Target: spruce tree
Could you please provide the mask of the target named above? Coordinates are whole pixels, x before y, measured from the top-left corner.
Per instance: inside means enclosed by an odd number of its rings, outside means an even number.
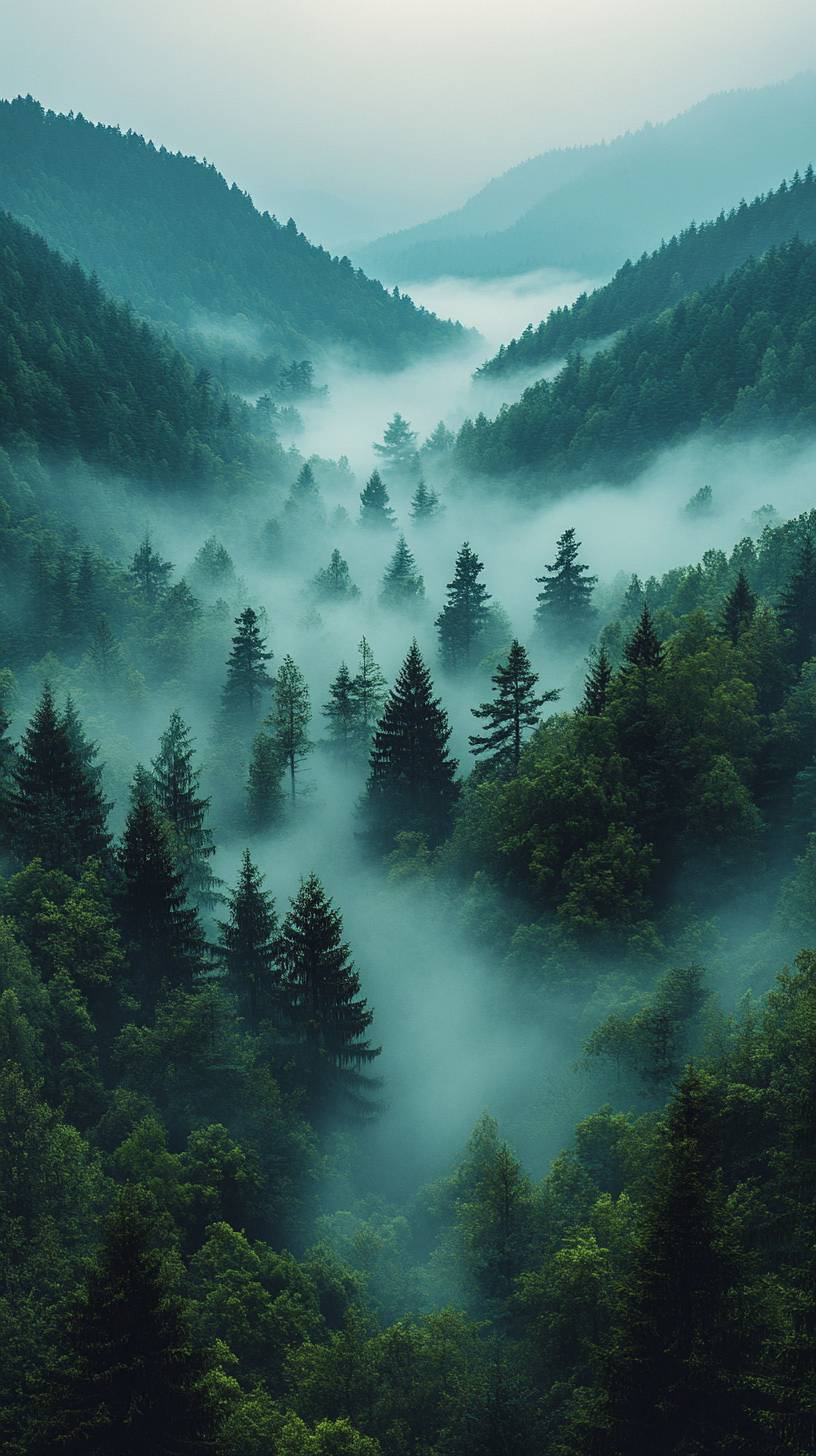
[[[453,580],[447,584],[447,601],[436,623],[439,635],[440,653],[444,665],[451,671],[472,667],[489,615],[489,609],[486,604],[491,598],[480,578],[484,565],[471,549],[469,543],[465,542],[458,553]]]
[[[190,574],[197,591],[209,596],[217,595],[227,592],[235,583],[235,568],[233,560],[227,549],[216,537],[211,535],[204,543],[195,556]]]
[[[424,599],[424,582],[416,567],[416,561],[404,538],[401,534],[384,575],[380,599],[383,604],[395,608],[404,608]]]
[[[284,767],[277,744],[272,735],[262,729],[253,737],[247,785],[247,810],[249,827],[258,833],[266,832],[280,820],[283,809],[283,797],[281,782]]]
[[[447,835],[458,790],[455,778],[457,763],[447,752],[451,732],[447,716],[434,694],[430,676],[414,640],[386,704],[374,738],[370,759],[370,772],[363,807],[366,835],[373,847],[384,852],[390,848],[397,832],[424,833],[434,845]]]
[[[360,745],[367,753],[372,733],[378,721],[385,698],[387,685],[385,677],[375,659],[367,639],[363,637],[359,644],[359,665],[352,684],[357,713],[357,731]]]
[[[726,633],[732,643],[736,644],[745,628],[749,626],[754,617],[757,601],[756,595],[750,587],[744,569],[740,568],[735,585],[727,596],[723,610],[723,622]]]
[[[409,423],[398,411],[392,417],[385,431],[382,443],[375,443],[373,447],[375,451],[383,460],[385,464],[397,472],[404,474],[413,472],[417,466],[416,433],[411,428]]]
[[[114,637],[107,618],[103,616],[96,619],[88,654],[95,673],[99,680],[106,685],[112,684],[121,674],[123,664],[121,647]]]
[[[578,561],[581,542],[575,541],[575,528],[568,528],[557,541],[555,562],[545,566],[545,574],[535,580],[544,587],[537,597],[535,619],[538,626],[552,634],[559,643],[566,646],[581,642],[590,635],[595,617],[595,611],[591,603],[593,590],[597,582],[597,577],[588,575],[588,566]]]
[[[227,974],[228,982],[244,1011],[251,1029],[255,1031],[261,1021],[271,1018],[279,1009],[279,975],[276,968],[277,920],[272,896],[263,890],[263,877],[253,862],[248,850],[244,850],[238,882],[229,897],[229,919],[219,923],[219,960]]]
[[[163,984],[190,989],[204,964],[205,942],[195,909],[187,904],[183,881],[175,863],[168,830],[152,795],[152,786],[143,769],[134,776],[132,801],[118,858],[122,879],[118,902],[121,930],[137,989],[145,1009],[154,1007]]]
[[[355,690],[354,681],[346,663],[342,662],[329,690],[329,698],[321,711],[328,722],[330,743],[343,759],[347,759],[358,738],[357,730],[359,713],[359,705]]]
[[[130,567],[130,573],[136,584],[143,601],[150,607],[155,606],[167,588],[173,569],[172,563],[163,559],[153,548],[149,534],[146,534],[142,543],[133,556]]]
[[[99,772],[93,764],[94,749],[84,739],[74,714],[68,722],[57,712],[51,688],[46,684],[39,704],[22,739],[14,767],[9,802],[10,835],[13,853],[21,865],[38,856],[46,867],[77,874],[87,858],[106,859],[111,844],[105,827],[108,809],[99,785]]]
[[[290,794],[293,804],[296,798],[298,773],[301,765],[314,746],[308,736],[311,713],[309,694],[304,676],[291,657],[287,654],[276,675],[273,710],[267,722],[271,729],[279,759],[289,774]]]
[[[370,1096],[376,1081],[363,1070],[381,1053],[366,1036],[374,1016],[360,994],[360,980],[342,936],[342,916],[325,894],[321,882],[313,872],[301,884],[282,926],[279,941],[279,962],[282,974],[281,995],[284,1016],[289,1025],[300,1056],[307,1103],[312,1116],[336,1114],[348,1108],[363,1114],[372,1110]]]
[[[326,602],[334,602],[359,599],[360,593],[359,588],[351,581],[348,563],[336,547],[332,552],[328,566],[317,572],[312,583],[315,595]]]
[[[421,454],[426,457],[437,458],[447,455],[452,451],[456,442],[453,432],[448,429],[443,420],[440,420],[421,448]]]
[[[206,1384],[207,1364],[194,1346],[185,1314],[165,1260],[157,1250],[154,1230],[138,1206],[138,1193],[125,1188],[107,1222],[100,1252],[74,1308],[67,1333],[66,1359],[46,1388],[47,1413],[35,1448],[35,1456],[147,1456],[204,1456],[215,1451],[216,1415]]]
[[[790,654],[794,666],[799,669],[816,654],[816,550],[812,536],[808,534],[802,543],[797,564],[781,596],[779,606],[779,617],[784,630],[789,634]]]
[[[518,770],[525,729],[535,728],[540,720],[539,710],[545,703],[557,700],[560,690],[552,689],[540,694],[534,693],[539,677],[532,669],[526,649],[514,638],[506,663],[500,664],[492,678],[495,688],[494,699],[472,710],[473,716],[486,722],[487,732],[469,737],[471,749],[475,756],[486,755],[490,767],[513,776]]]
[[[312,466],[307,462],[303,466],[291,488],[285,507],[286,516],[294,520],[300,525],[309,525],[313,527],[325,523],[325,512],[319,488],[316,482]]]
[[[628,665],[637,669],[658,670],[663,666],[664,656],[663,647],[656,633],[648,607],[644,605],[636,630],[625,644],[624,653]]]
[[[217,881],[209,862],[215,853],[212,834],[205,821],[211,799],[199,796],[200,770],[194,767],[194,751],[190,731],[178,712],[174,710],[167,729],[161,738],[159,752],[152,765],[155,803],[171,828],[174,853],[187,893],[195,903],[209,909],[218,901]]]
[[[416,525],[422,526],[438,518],[442,512],[441,504],[437,492],[426,485],[425,480],[421,477],[412,497],[410,510],[411,518]]]
[[[613,672],[605,647],[601,647],[591,660],[590,669],[585,680],[584,694],[581,704],[581,710],[589,716],[600,716],[605,712],[609,699],[609,693]]]
[[[266,650],[266,642],[261,633],[257,614],[248,606],[235,620],[237,631],[232,640],[232,646],[227,665],[227,678],[222,694],[222,710],[224,721],[229,728],[244,733],[257,727],[264,697],[272,687],[272,679],[265,665],[272,659],[272,653]]]
[[[388,492],[379,472],[375,470],[370,477],[360,495],[360,521],[364,526],[374,529],[392,529],[395,523],[393,510],[391,509]]]

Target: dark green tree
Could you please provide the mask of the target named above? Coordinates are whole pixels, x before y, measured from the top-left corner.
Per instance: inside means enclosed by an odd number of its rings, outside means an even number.
[[[87,858],[107,859],[110,843],[106,825],[108,807],[99,788],[99,773],[93,763],[94,750],[84,739],[74,714],[68,721],[57,712],[51,688],[46,684],[39,704],[22,739],[14,767],[9,802],[10,837],[14,856],[23,865],[38,856],[48,869],[61,869],[76,875]]]
[[[726,598],[723,610],[723,622],[726,633],[732,643],[736,644],[745,628],[750,625],[756,609],[757,599],[748,582],[744,569],[740,568],[735,584]]]
[[[364,637],[360,640],[358,670],[354,677],[352,685],[357,712],[357,730],[361,747],[368,753],[372,733],[378,720],[386,696],[387,682],[379,666],[375,660],[368,640]]]
[[[632,669],[658,670],[663,667],[664,653],[662,644],[656,633],[648,606],[644,606],[636,629],[625,645],[624,652],[626,662]]]
[[[278,670],[275,681],[274,706],[267,723],[271,729],[278,757],[288,773],[292,803],[296,800],[298,775],[301,766],[313,747],[308,735],[311,713],[309,694],[304,676],[291,657],[287,654]]]
[[[412,521],[417,525],[422,526],[438,518],[442,513],[442,507],[437,492],[426,485],[425,480],[421,477],[412,496],[410,511]]]
[[[392,529],[395,523],[387,489],[378,471],[374,470],[360,495],[360,523],[372,529]]]
[[[130,567],[130,573],[144,602],[151,607],[155,606],[167,588],[173,569],[172,563],[163,559],[153,548],[149,534],[146,534],[142,543],[133,556]]]
[[[590,635],[596,615],[592,603],[592,594],[598,578],[589,574],[587,565],[578,561],[580,546],[574,528],[568,528],[557,541],[555,562],[546,565],[544,576],[535,579],[544,588],[537,596],[535,619],[538,626],[552,634],[558,642],[566,646],[580,643]]]
[[[781,596],[779,604],[779,616],[783,628],[789,635],[791,658],[797,670],[816,653],[816,550],[812,536],[807,534],[802,544],[797,564]]]
[[[491,599],[486,587],[479,579],[483,570],[483,564],[471,549],[469,543],[465,542],[458,553],[453,580],[447,584],[447,601],[436,623],[439,635],[440,653],[444,666],[453,671],[472,667],[482,634],[489,619],[490,610],[486,604]]]
[[[277,743],[271,734],[262,729],[253,737],[248,775],[247,794],[248,823],[251,829],[257,832],[265,832],[274,826],[282,816],[284,800],[281,785],[284,766]]]
[[[199,795],[200,770],[194,766],[194,750],[190,731],[178,712],[174,710],[167,729],[161,737],[159,752],[152,765],[153,793],[155,803],[171,828],[174,855],[188,894],[195,903],[209,909],[218,901],[217,880],[209,863],[216,852],[212,834],[205,820],[211,799]]]
[[[525,730],[535,728],[540,720],[540,709],[544,703],[556,701],[561,690],[552,689],[540,694],[534,693],[539,677],[532,669],[526,649],[514,638],[506,662],[499,665],[492,678],[495,688],[494,699],[472,710],[474,716],[486,723],[486,732],[469,737],[471,749],[475,756],[485,755],[490,767],[512,776],[518,771]]]
[[[430,675],[414,640],[388,699],[375,734],[370,759],[370,772],[363,807],[366,835],[372,846],[384,852],[391,848],[396,834],[405,832],[424,833],[435,844],[447,834],[459,788],[455,780],[457,764],[447,750],[451,731],[445,711],[434,694]]]
[[[329,689],[329,699],[323,707],[322,712],[328,723],[330,743],[342,758],[347,760],[358,739],[359,704],[355,690],[354,681],[346,663],[342,662]]]
[[[238,881],[229,898],[229,919],[219,923],[219,960],[252,1030],[279,1010],[279,975],[276,968],[277,920],[272,896],[263,890],[263,877],[251,859],[249,851],[244,850]]]
[[[232,646],[227,665],[227,677],[222,696],[223,717],[229,727],[240,732],[252,731],[257,725],[261,714],[263,699],[272,687],[272,679],[265,665],[272,659],[272,653],[266,650],[266,642],[261,633],[257,613],[248,606],[235,620],[237,631],[232,640]]]
[[[421,574],[417,571],[415,558],[407,545],[404,536],[400,535],[393,554],[384,575],[380,599],[383,604],[395,608],[403,608],[425,598],[424,583]]]
[[[584,694],[581,705],[582,711],[591,716],[599,716],[603,714],[609,701],[609,691],[613,675],[611,664],[605,648],[603,645],[591,661],[590,668],[585,680]]]
[[[371,1093],[376,1083],[364,1070],[381,1052],[366,1036],[374,1015],[360,995],[360,980],[342,936],[342,917],[327,896],[318,877],[313,872],[301,884],[280,931],[279,960],[282,975],[281,992],[285,1016],[299,1050],[308,1105],[313,1116],[341,1111],[343,1102],[358,1114],[372,1112]]]
[[[398,412],[393,415],[386,428],[382,443],[375,443],[373,447],[376,453],[382,458],[384,465],[403,474],[413,472],[416,468],[417,459],[416,440],[416,432],[412,430],[408,421]]]
[[[333,602],[358,599],[360,595],[359,588],[351,581],[348,563],[336,547],[332,552],[328,566],[317,572],[312,583],[315,595],[326,602]]]

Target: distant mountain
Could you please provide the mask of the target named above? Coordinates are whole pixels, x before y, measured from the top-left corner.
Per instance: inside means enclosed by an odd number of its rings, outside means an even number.
[[[588,295],[583,293],[572,306],[555,310],[534,329],[531,324],[524,333],[502,348],[477,371],[479,376],[493,377],[534,370],[578,347],[609,336],[659,312],[731,272],[752,257],[761,257],[768,249],[797,237],[805,241],[816,241],[816,178],[810,166],[803,176],[796,175],[775,190],[698,227],[694,224],[652,253],[624,265],[608,284]]]
[[[0,213],[0,446],[9,451],[37,451],[44,459],[76,459],[137,478],[143,483],[162,482],[178,486],[244,476],[265,448],[251,438],[246,424],[252,412],[238,400],[228,398],[206,375],[195,375],[188,361],[122,304],[112,301],[93,278],[49,248],[43,239],[6,213]]]
[[[575,356],[553,381],[540,380],[490,422],[483,415],[463,425],[455,450],[459,466],[471,473],[515,477],[522,492],[534,495],[559,478],[625,478],[644,466],[658,449],[681,442],[699,429],[730,436],[764,430],[799,432],[816,430],[816,369],[813,352],[816,335],[816,244],[796,241],[773,250],[651,320],[632,327],[609,349],[588,360]]]
[[[808,73],[776,86],[715,95],[668,122],[627,134],[604,147],[582,149],[574,153],[549,153],[516,170],[535,187],[537,165],[548,184],[510,222],[485,222],[455,231],[450,218],[376,241],[356,254],[361,265],[399,284],[444,275],[484,277],[514,275],[549,265],[597,272],[609,271],[684,227],[691,218],[705,218],[775,185],[778,178],[806,168],[816,153],[816,75]],[[557,158],[572,159],[572,174],[550,186]],[[481,198],[513,177],[512,171],[479,194]],[[473,217],[478,197],[455,217]]]
[[[183,332],[205,327],[213,354],[218,352],[220,328],[229,349],[242,330],[247,352],[275,352],[289,358],[338,345],[379,366],[397,365],[418,353],[455,344],[465,332],[390,292],[351,265],[307,241],[292,222],[283,226],[268,214],[257,212],[249,195],[227,182],[214,166],[155,146],[136,134],[88,122],[81,116],[50,113],[29,97],[0,103],[0,206],[31,225],[68,258],[76,258],[114,294],[130,302],[143,317]]]

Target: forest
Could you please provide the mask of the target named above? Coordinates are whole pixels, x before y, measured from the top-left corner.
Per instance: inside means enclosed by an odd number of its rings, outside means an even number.
[[[274,220],[209,164],[21,98],[0,107],[0,746],[0,1451],[19,1456],[812,1456],[816,1427],[816,513],[816,270],[812,169],[661,244],[473,369],[488,341],[363,275]],[[361,450],[339,378],[389,408]],[[494,381],[511,391],[493,419],[463,412]],[[556,370],[523,390],[514,370]],[[198,310],[233,330],[204,330]]]

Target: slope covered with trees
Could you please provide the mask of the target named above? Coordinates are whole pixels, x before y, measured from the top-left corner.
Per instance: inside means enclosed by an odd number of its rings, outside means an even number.
[[[97,275],[105,287],[149,319],[194,335],[200,324],[228,337],[225,320],[240,320],[252,351],[286,357],[340,343],[387,367],[417,353],[455,343],[463,332],[368,278],[348,263],[309,243],[291,220],[285,225],[254,208],[251,198],[236,185],[230,186],[214,166],[157,147],[135,134],[46,110],[30,97],[0,103],[0,205],[41,232],[50,244]]]

